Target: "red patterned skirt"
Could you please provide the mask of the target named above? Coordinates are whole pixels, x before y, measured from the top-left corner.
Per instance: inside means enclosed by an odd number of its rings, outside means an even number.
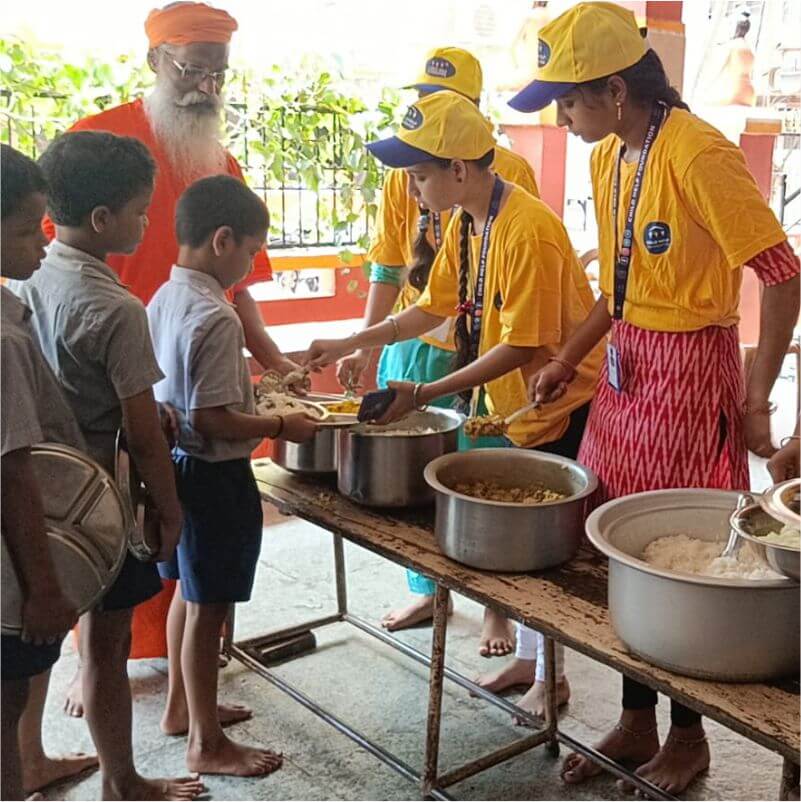
[[[608,383],[604,365],[578,459],[595,472],[600,480],[596,503],[636,492],[681,487],[733,489],[749,488],[748,461],[743,426],[745,392],[737,328],[709,327],[695,332],[661,332],[642,329],[627,323],[613,321],[613,333],[620,357],[623,380],[623,392],[616,392]]]

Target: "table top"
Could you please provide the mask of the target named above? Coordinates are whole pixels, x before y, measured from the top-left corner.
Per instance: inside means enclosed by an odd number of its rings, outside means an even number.
[[[651,665],[628,652],[611,628],[607,606],[607,559],[585,542],[574,559],[559,568],[528,574],[503,574],[480,571],[451,560],[439,550],[433,532],[433,508],[393,510],[368,508],[353,503],[337,492],[335,478],[313,478],[294,475],[266,460],[257,460],[252,464],[261,495],[287,513],[298,516],[397,563],[415,569],[452,590],[492,607],[560,642],[651,687],[797,763],[799,752],[799,681],[790,679],[773,683],[717,683],[681,676]]]

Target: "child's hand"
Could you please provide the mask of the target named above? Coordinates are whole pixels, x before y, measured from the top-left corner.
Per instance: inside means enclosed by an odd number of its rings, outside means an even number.
[[[167,561],[171,559],[177,547],[181,534],[183,522],[183,514],[181,508],[169,515],[161,515],[159,518],[159,525],[160,547],[158,552],[152,562],[158,562]]]
[[[73,605],[63,594],[56,584],[51,584],[50,587],[37,588],[35,595],[28,598],[23,602],[22,617],[22,627],[21,640],[36,644],[53,643],[58,638],[64,636],[76,622],[78,618],[76,609]]]
[[[280,435],[282,438],[296,443],[302,443],[312,438],[318,429],[318,425],[316,421],[310,417],[304,412],[299,412],[283,416],[283,428]]]
[[[158,404],[159,415],[161,427],[168,444],[171,449],[177,444],[179,438],[180,426],[177,410],[170,404],[165,402]]]

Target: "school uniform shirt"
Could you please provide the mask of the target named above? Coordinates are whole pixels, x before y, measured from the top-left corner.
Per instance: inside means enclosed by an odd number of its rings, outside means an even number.
[[[246,440],[208,439],[190,425],[191,410],[215,407],[225,407],[241,413],[255,414],[255,400],[247,363],[243,353],[245,345],[243,328],[234,308],[228,301],[221,285],[212,275],[175,265],[172,269],[169,280],[156,293],[146,309],[157,357],[166,377],[154,387],[157,401],[170,403],[178,412],[181,420],[180,433],[176,453],[195,457],[211,462],[248,458],[261,439]]]
[[[757,255],[787,238],[778,221],[763,199],[740,150],[714,128],[686,110],[672,108],[654,142],[648,158],[634,225],[634,240],[623,315],[623,320],[644,329],[674,332],[693,331],[712,325],[724,327],[736,325],[743,265]],[[613,311],[613,284],[615,239],[612,200],[620,143],[616,136],[609,136],[594,149],[591,161],[593,192],[599,232],[600,286]],[[621,163],[621,190],[617,217],[618,243],[621,241],[637,163]]]
[[[0,363],[2,367],[0,401],[2,424],[0,428],[0,453],[4,455],[45,442],[54,442],[85,450],[85,444],[78,424],[53,373],[41,353],[30,325],[31,310],[9,289],[3,285],[0,289]]]
[[[492,226],[485,276],[485,287],[479,357],[500,344],[538,349],[530,363],[488,383],[486,387],[488,410],[505,417],[527,403],[526,378],[546,364],[548,358],[556,354],[592,310],[594,299],[587,278],[578,261],[564,226],[545,203],[517,187],[512,187]],[[590,400],[593,395],[603,354],[603,345],[599,343],[578,367],[577,376],[561,399],[525,416],[511,426],[508,436],[517,446],[531,447],[559,439],[566,431],[570,413]],[[428,285],[416,305],[422,310],[438,316],[450,316],[458,303],[460,220],[460,210],[449,225],[443,245],[433,265]],[[482,237],[480,233],[471,237],[471,271],[468,287],[474,286]]]
[[[157,164],[153,194],[148,213],[149,221],[142,240],[136,251],[130,254],[114,254],[109,256],[108,263],[132,293],[146,305],[155,292],[167,279],[178,252],[174,221],[177,202],[183,192],[194,180],[180,175],[171,162],[153,130],[142,99],[137,99],[79,120],[68,130],[73,131],[107,131],[118,135],[135,137],[147,147]],[[252,273],[232,289],[230,296],[256,282],[267,281],[272,276],[268,253],[264,249],[254,257]],[[241,167],[232,154],[225,151],[224,162],[218,172],[245,181]],[[51,221],[46,217],[45,231],[52,238],[56,235]]]
[[[369,261],[386,267],[409,267],[413,262],[413,244],[418,234],[419,208],[417,202],[409,194],[407,172],[402,169],[390,169],[385,175],[375,234],[367,255]],[[496,146],[493,168],[501,178],[522,188],[535,197],[540,197],[533,169],[525,158],[501,146]],[[453,339],[453,321],[451,320],[421,338],[424,342],[453,351],[455,347]],[[395,314],[416,303],[421,293],[405,280],[394,309]],[[443,238],[451,217],[451,210],[440,212],[441,234]],[[433,218],[428,227],[427,237],[432,247],[437,250]]]
[[[122,423],[121,401],[139,395],[163,377],[154,355],[143,304],[129,292],[109,266],[95,257],[56,240],[49,245],[40,269],[27,281],[10,283],[11,288],[34,311],[31,320],[43,353],[64,392],[86,440],[89,454],[113,475],[116,435]]]

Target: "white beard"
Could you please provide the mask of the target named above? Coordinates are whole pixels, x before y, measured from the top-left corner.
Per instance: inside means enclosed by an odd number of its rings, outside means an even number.
[[[221,114],[223,102],[220,96],[208,96],[196,90],[179,96],[167,82],[157,82],[152,92],[144,101],[145,110],[156,138],[165,151],[169,162],[180,178],[188,182],[226,171],[226,154],[222,145]]]

